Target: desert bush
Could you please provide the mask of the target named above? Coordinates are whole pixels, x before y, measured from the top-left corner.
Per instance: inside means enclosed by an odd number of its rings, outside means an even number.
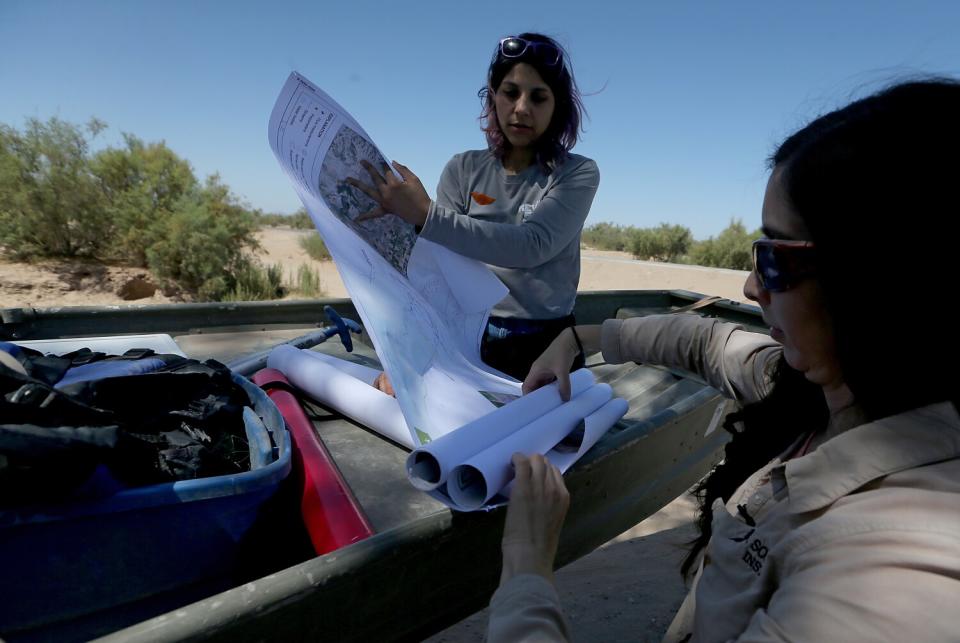
[[[35,257],[94,257],[99,255],[112,233],[112,222],[104,212],[105,199],[88,165],[89,143],[106,125],[94,118],[83,128],[54,118],[44,122],[29,118],[23,133],[0,123],[0,244],[7,255],[17,259],[27,259]]]
[[[254,215],[236,202],[217,175],[208,178],[205,187],[194,196],[180,201],[175,212],[157,224],[156,239],[147,249],[147,262],[152,271],[160,278],[172,280],[197,295],[200,300],[218,300],[234,290],[240,273],[248,269],[249,259],[243,251],[257,247],[253,234],[257,228]]]
[[[249,262],[240,266],[235,274],[235,281],[230,290],[220,297],[222,301],[250,301],[269,300],[281,298],[290,293],[305,297],[317,297],[323,295],[319,270],[302,263],[294,274],[290,274],[290,283],[284,283],[282,266],[278,264],[264,266],[256,262]]]
[[[282,284],[282,278],[283,272],[280,264],[275,264],[263,266],[255,262],[248,262],[241,265],[235,273],[235,281],[231,290],[221,297],[223,301],[253,301],[277,299],[283,297],[286,291]]]
[[[636,258],[647,260],[675,262],[686,255],[693,242],[692,232],[684,226],[662,223],[656,228],[647,228],[638,230],[634,235],[630,250]]]
[[[752,242],[763,235],[760,230],[749,233],[740,219],[733,219],[729,225],[717,236],[695,243],[689,252],[689,262],[699,265],[711,267],[718,267],[737,270],[750,270],[752,266],[751,249]]]
[[[287,226],[296,229],[310,229],[314,228],[313,222],[309,215],[303,207],[293,214],[289,214],[269,213],[270,214],[258,213],[258,224],[262,226],[272,227]]]
[[[321,280],[319,271],[306,264],[301,264],[298,269],[294,289],[298,294],[309,297],[317,297],[323,295]]]
[[[133,134],[123,134],[125,147],[105,149],[94,155],[90,162],[91,171],[96,176],[105,199],[105,212],[113,223],[115,230],[109,249],[110,257],[138,266],[147,266],[147,249],[165,235],[168,218],[182,207],[183,201],[198,197],[198,183],[188,162],[180,158],[162,142],[146,144]]]
[[[624,226],[607,222],[601,222],[584,228],[581,235],[581,241],[589,247],[604,250],[624,251],[629,249],[637,232],[636,228],[632,226]]]
[[[90,143],[107,125],[93,118],[84,128],[53,118],[45,122],[30,118],[22,132],[0,123],[0,251],[18,260],[39,257],[87,257],[149,267],[162,281],[174,282],[200,299],[217,299],[234,290],[241,271],[247,269],[243,252],[257,247],[255,214],[237,200],[215,174],[200,186],[190,166],[163,143],[145,143],[132,134],[123,134],[124,145],[91,153]]]
[[[256,218],[257,220],[257,224],[261,227],[277,227],[282,225],[286,225],[285,222],[287,215],[275,213],[258,213]]]
[[[258,212],[256,217],[258,225],[261,227],[277,227],[289,225],[289,215],[277,213],[266,213]]]
[[[331,256],[322,238],[318,232],[300,237],[299,244],[308,254],[311,258],[318,261],[329,260]]]
[[[288,220],[287,225],[297,229],[314,229],[315,226],[311,217],[304,208],[301,208],[293,214],[288,216]]]

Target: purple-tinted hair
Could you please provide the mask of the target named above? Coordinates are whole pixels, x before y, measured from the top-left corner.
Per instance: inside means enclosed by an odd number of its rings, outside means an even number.
[[[531,65],[551,89],[555,100],[555,108],[551,122],[546,131],[535,143],[537,162],[551,170],[564,161],[577,142],[584,110],[579,92],[569,62],[569,58],[562,46],[550,37],[540,34],[527,32],[516,36],[528,41],[545,43],[557,48],[561,55],[559,63],[547,66],[531,49],[519,57],[509,58],[502,56],[498,44],[488,69],[487,84],[477,93],[482,102],[481,127],[485,134],[489,149],[499,158],[503,158],[511,146],[498,124],[493,94],[499,87],[503,79],[516,64],[522,62]]]

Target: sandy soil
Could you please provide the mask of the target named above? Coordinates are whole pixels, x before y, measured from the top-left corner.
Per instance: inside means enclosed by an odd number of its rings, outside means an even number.
[[[335,264],[331,261],[316,261],[310,258],[299,244],[301,238],[316,233],[311,230],[300,230],[279,228],[264,228],[256,235],[262,249],[258,254],[260,261],[266,265],[281,264],[286,275],[295,274],[301,264],[306,264],[319,271],[321,286],[326,297],[349,297]]]
[[[48,261],[34,264],[6,262],[0,259],[0,308],[19,307],[89,306],[134,303],[119,294],[123,287],[136,279],[148,282],[152,279],[145,269],[87,263],[80,261]],[[136,299],[136,303],[175,303],[184,299],[174,292],[167,296],[158,287],[152,295]]]
[[[576,639],[604,641],[626,640],[659,641],[686,592],[678,571],[685,545],[692,537],[693,502],[687,497],[681,497],[647,520],[609,542],[591,554],[558,572],[556,579]],[[65,262],[30,264],[0,262],[0,308],[122,304],[131,302],[118,294],[122,287],[136,277],[149,278],[143,270]],[[743,301],[744,272],[637,261],[625,252],[583,250],[581,290],[683,289]],[[268,227],[257,235],[262,249],[257,255],[264,264],[282,264],[286,275],[295,274],[300,264],[305,263],[319,270],[325,297],[347,297],[347,292],[332,261],[314,262],[299,246],[300,237],[314,232]],[[428,639],[432,643],[482,640],[487,616],[485,610]],[[183,300],[175,293],[163,294],[160,290],[136,303],[164,303]]]

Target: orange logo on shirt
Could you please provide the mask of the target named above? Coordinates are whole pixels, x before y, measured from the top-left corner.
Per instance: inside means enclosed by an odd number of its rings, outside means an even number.
[[[471,192],[470,194],[474,201],[481,205],[489,205],[493,203],[496,199],[494,198],[479,192]]]

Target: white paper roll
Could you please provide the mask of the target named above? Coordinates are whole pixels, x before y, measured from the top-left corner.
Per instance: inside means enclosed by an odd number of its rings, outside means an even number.
[[[626,414],[629,405],[626,400],[619,398],[613,398],[591,414],[587,416],[573,434],[568,436],[545,454],[547,459],[563,473],[578,460],[618,421]]]
[[[363,381],[343,372],[324,360],[313,358],[309,352],[287,345],[280,345],[273,349],[268,357],[267,365],[282,372],[293,385],[307,393],[311,397],[363,425],[408,448],[413,448],[413,441],[396,399],[379,391]]]
[[[452,470],[447,481],[447,493],[459,509],[469,511],[481,508],[513,478],[511,455],[517,452],[529,455],[536,453],[545,454],[577,429],[585,419],[611,399],[612,391],[608,384],[598,384],[516,431],[495,444],[473,456]]]
[[[414,450],[408,457],[406,462],[408,477],[416,488],[430,492],[443,484],[452,468],[494,444],[498,443],[522,427],[529,424],[562,404],[557,385],[553,383],[517,399],[466,425]],[[581,369],[571,375],[571,397],[575,397],[594,384],[594,377],[588,369]]]
[[[302,354],[311,358],[322,361],[333,366],[338,370],[351,376],[367,384],[372,386],[375,380],[382,372],[382,371],[323,353],[311,350],[302,350]]]
[[[627,401],[621,398],[613,398],[596,411],[584,419],[570,435],[545,454],[546,458],[562,472],[565,472],[599,441],[613,425],[625,415],[629,407]],[[515,480],[511,479],[498,493],[505,498],[510,498]],[[441,501],[450,504],[450,498],[432,491],[432,495]],[[496,505],[486,505],[484,509],[494,508],[506,503],[500,503]]]

